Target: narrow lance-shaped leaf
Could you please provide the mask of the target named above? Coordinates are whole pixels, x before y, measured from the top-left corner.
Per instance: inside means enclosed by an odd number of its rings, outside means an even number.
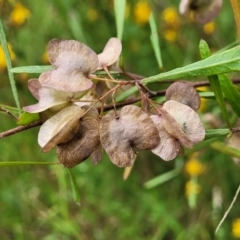
[[[212,76],[208,76],[208,78],[211,88],[213,91],[215,95],[215,97],[222,112],[224,119],[228,126],[230,126],[230,123],[228,114],[225,103],[223,94],[223,90],[221,88],[220,81],[219,83],[218,75],[210,75]],[[200,56],[201,54],[202,59],[206,59],[211,56],[211,53],[207,43],[203,40],[201,40],[200,43],[199,47],[200,51]]]
[[[72,171],[73,170],[68,169],[70,177],[72,190],[73,196],[73,198],[76,204],[80,205],[80,196],[78,187],[76,181],[75,177]]]
[[[19,67],[15,67],[10,70],[10,72],[15,73],[42,73],[49,70],[53,70],[54,69],[53,66],[49,65],[45,65],[47,66],[27,66]]]
[[[15,102],[18,109],[19,116],[21,114],[21,110],[20,103],[18,98],[18,94],[15,82],[13,73],[10,71],[12,67],[11,59],[9,50],[8,50],[6,37],[4,31],[3,26],[1,20],[0,23],[0,43],[1,43],[4,54],[5,57],[8,70],[8,74],[12,91]]]
[[[149,20],[150,27],[151,29],[151,33],[150,38],[151,42],[155,55],[156,58],[158,63],[159,68],[162,69],[163,66],[162,61],[161,54],[161,50],[159,44],[159,40],[158,36],[157,27],[153,14],[151,14]]]
[[[117,38],[121,40],[122,40],[123,31],[124,25],[124,18],[125,10],[126,0],[114,0],[114,7],[116,22],[117,34]]]
[[[183,79],[196,77],[207,76],[226,73],[231,72],[240,71],[240,45],[231,49],[218,54],[215,54],[210,57],[205,59],[180,68],[175,69],[168,72],[163,73],[143,79],[142,82],[144,84],[166,80],[166,79],[171,80]]]
[[[223,91],[226,99],[229,103],[236,114],[240,117],[240,103],[239,105],[240,98],[240,94],[239,92],[230,79],[225,75],[218,75],[221,86],[221,88]]]
[[[175,177],[177,177],[181,172],[182,168],[177,168],[175,169],[160,175],[156,177],[151,179],[148,181],[144,183],[144,187],[148,189],[150,189],[158,186],[165,183],[166,182],[174,178]]]
[[[212,129],[206,130],[205,136],[205,140],[213,138],[227,135],[231,133],[231,131],[230,130],[226,128],[227,129]]]
[[[211,147],[214,149],[224,154],[224,155],[228,155],[232,157],[235,157],[240,158],[240,151],[239,149],[228,146],[225,143],[218,141],[213,143],[212,142]]]

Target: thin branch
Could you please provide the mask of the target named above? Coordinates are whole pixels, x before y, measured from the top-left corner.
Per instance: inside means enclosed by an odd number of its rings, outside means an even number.
[[[13,129],[8,130],[4,132],[0,133],[0,139],[17,133],[34,127],[39,126],[43,123],[39,122],[41,121],[37,121],[28,125],[20,126]],[[133,104],[137,102],[141,101],[141,97],[137,97],[135,98],[129,99],[122,102],[119,102],[115,104],[115,107],[117,108],[124,107],[122,106]],[[166,90],[161,90],[154,93],[152,96],[151,91],[146,93],[146,97],[147,96],[150,98],[152,98],[165,95]],[[198,87],[205,86],[209,86],[209,82],[207,81],[200,81],[202,82],[197,82],[193,83],[193,86],[197,88]],[[114,89],[112,89],[107,93],[109,94],[114,91],[120,86],[123,85],[128,84],[130,83],[127,81],[120,81],[118,86],[117,84]],[[114,107],[113,103],[108,105],[105,105],[103,109],[105,111],[112,110]],[[230,130],[233,132],[239,132],[240,130],[240,126],[239,128],[234,128]],[[240,79],[236,79],[231,81],[234,83],[240,83]],[[106,97],[106,94],[99,99],[100,101]],[[98,108],[97,108],[99,112],[101,111],[101,107],[100,107]],[[130,85],[131,84],[136,81],[129,81],[131,82]]]
[[[0,107],[0,109],[3,113],[4,112],[15,120],[19,119],[14,115],[7,109],[3,107]]]
[[[4,132],[0,133],[0,139],[4,138],[8,136],[12,135],[25,130],[38,126],[39,126],[43,123],[40,121],[41,120],[37,121],[28,125],[21,126],[8,130]]]
[[[240,127],[235,127],[237,128],[233,128],[229,129],[233,132],[232,133],[240,132]]]

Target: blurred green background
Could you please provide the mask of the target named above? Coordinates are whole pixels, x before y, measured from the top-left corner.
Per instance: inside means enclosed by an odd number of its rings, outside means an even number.
[[[73,169],[81,198],[81,206],[75,203],[72,192],[69,172],[62,165],[4,167],[0,167],[0,239],[11,240],[39,239],[48,240],[60,239],[101,240],[149,239],[154,240],[208,240],[212,239],[223,240],[240,238],[240,204],[238,199],[218,233],[213,235],[217,225],[231,202],[239,184],[239,164],[229,156],[218,151],[208,144],[205,148],[197,153],[181,156],[171,162],[165,162],[149,152],[139,155],[131,174],[127,180],[123,181],[123,169],[116,168],[106,156],[96,167],[90,161],[86,161]],[[11,47],[13,66],[47,65],[46,48],[48,41],[54,38],[75,39],[88,45],[97,53],[101,52],[108,39],[116,34],[113,0],[92,0],[86,1],[68,0],[30,1],[0,0],[0,14],[8,41]],[[178,1],[143,1],[132,0],[127,2],[123,38],[123,51],[122,56],[125,68],[134,73],[146,76],[157,74],[159,70],[150,41],[150,28],[148,22],[149,14],[152,8],[157,24],[161,47],[164,71],[183,66],[200,59],[198,45],[201,38],[205,39],[213,52],[225,47],[236,40],[236,32],[234,18],[229,0],[224,1],[222,10],[214,22],[201,26],[178,14]],[[49,153],[42,153],[37,143],[38,127],[0,140],[0,162],[21,161],[56,162],[57,158],[54,150]],[[199,113],[207,127],[214,128],[223,127],[219,109],[214,99],[204,99]],[[3,57],[0,54],[0,104],[15,106]],[[27,89],[27,80],[38,75],[34,74],[14,74],[22,107],[36,102]],[[5,114],[0,113],[0,133],[17,126],[15,121]],[[156,179],[151,189],[146,182],[159,176],[170,180],[159,184]],[[153,86],[157,91],[164,87],[159,84]]]

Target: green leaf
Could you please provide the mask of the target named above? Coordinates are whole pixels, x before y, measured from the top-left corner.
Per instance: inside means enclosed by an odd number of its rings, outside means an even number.
[[[236,47],[218,54],[215,54],[210,57],[205,59],[180,68],[175,69],[168,72],[163,73],[143,79],[142,82],[144,84],[166,80],[166,79],[171,80],[183,79],[200,77],[205,76],[209,76],[218,74],[222,74],[230,72],[240,71],[240,46]]]
[[[216,142],[215,142],[210,145],[213,149],[217,150],[222,153],[226,155],[228,155],[232,157],[235,157],[240,158],[240,150],[236,148],[231,147],[226,145],[227,144],[219,141],[218,141]]]
[[[229,78],[225,75],[219,75],[220,84],[226,99],[228,101],[232,108],[235,113],[240,117],[240,103],[239,105],[240,99],[240,94],[237,88],[236,87]]]
[[[117,33],[117,37],[119,40],[123,40],[122,39],[124,24],[125,10],[126,0],[114,0],[114,7],[116,22]]]
[[[214,93],[212,92],[199,92],[200,97],[210,98],[215,97]]]
[[[18,119],[17,124],[20,125],[26,125],[34,122],[38,120],[39,120],[39,114],[37,113],[33,113],[23,112]]]
[[[18,109],[18,113],[19,115],[21,114],[21,110],[20,103],[18,98],[18,94],[15,82],[13,73],[10,71],[12,68],[11,58],[9,50],[7,44],[7,42],[3,27],[1,20],[0,21],[0,43],[1,43],[4,54],[5,57],[8,70],[8,74],[11,87],[13,95],[16,105]]]
[[[149,20],[150,27],[151,29],[151,33],[150,38],[151,42],[155,55],[156,58],[160,69],[164,68],[163,67],[161,55],[161,52],[159,44],[159,40],[158,36],[157,27],[153,14],[151,14]]]
[[[218,137],[214,137],[203,141],[195,145],[194,146],[192,149],[185,149],[185,155],[188,155],[193,153],[202,149],[210,146],[210,144],[218,140],[220,140],[218,139],[222,136],[219,135]]]
[[[228,126],[230,126],[230,123],[228,114],[225,103],[223,93],[218,77],[218,75],[212,75],[208,77],[211,88],[213,91],[215,95],[216,101],[217,101],[223,115],[224,119]],[[199,47],[200,51],[200,56],[201,54],[202,59],[206,59],[210,57],[211,55],[211,53],[207,43],[203,40],[201,40],[200,43]]]
[[[135,85],[134,87],[132,87],[122,93],[116,97],[116,102],[118,102],[122,101],[133,94],[138,91],[138,89]]]
[[[10,72],[15,73],[42,73],[48,70],[50,70],[54,69],[53,66],[49,65],[45,65],[47,66],[30,66],[16,67],[11,69]]]
[[[73,198],[76,204],[81,205],[80,202],[80,196],[78,187],[76,181],[75,177],[73,173],[69,168],[68,171],[70,176],[72,189],[73,197]]]
[[[177,169],[172,170],[154,178],[150,180],[145,183],[144,182],[144,187],[148,189],[150,189],[158,186],[176,177],[177,176],[181,173],[181,168],[177,168]]]
[[[218,137],[224,136],[229,134],[232,132],[228,129],[208,129],[210,130],[206,130],[205,136],[205,140]]]

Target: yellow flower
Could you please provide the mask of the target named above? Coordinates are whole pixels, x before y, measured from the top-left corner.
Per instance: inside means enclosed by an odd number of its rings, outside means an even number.
[[[0,70],[2,70],[6,68],[7,66],[5,57],[4,52],[2,48],[2,46],[0,46]],[[13,51],[12,52],[12,48],[10,44],[8,44],[8,48],[10,53],[11,60],[14,60],[15,59],[15,55]]]
[[[191,176],[196,176],[200,175],[204,172],[205,168],[203,165],[203,164],[200,163],[197,158],[197,153],[196,153],[191,156],[191,157],[185,165],[185,169],[186,173],[187,173]]]
[[[163,21],[165,21],[168,26],[174,29],[178,29],[180,24],[180,22],[177,10],[175,8],[169,7],[165,9],[162,13],[162,17]]]
[[[15,26],[19,26],[23,24],[24,24],[24,23],[30,16],[30,11],[24,6],[20,3],[16,3],[14,7],[14,8],[10,14],[10,17],[9,17],[11,24]]]
[[[98,19],[99,15],[98,11],[95,9],[89,9],[87,13],[87,16],[90,21],[94,21]]]
[[[203,28],[204,32],[209,35],[213,33],[215,29],[215,23],[214,22],[210,22],[206,24],[203,26]]]
[[[41,58],[43,63],[48,64],[49,62],[48,53],[46,49]]]
[[[201,102],[200,107],[198,110],[200,112],[204,112],[206,110],[208,101],[206,98],[200,98]],[[206,87],[198,87],[197,90],[201,92],[209,91],[210,90]]]
[[[177,38],[177,31],[173,29],[167,29],[163,31],[163,35],[165,39],[169,42],[175,42]]]
[[[199,194],[201,190],[201,186],[198,184],[191,180],[190,180],[186,182],[185,188],[185,192],[186,196],[195,195]]]
[[[240,238],[240,218],[238,218],[234,220],[232,224],[232,235],[237,238]]]
[[[149,19],[149,17],[151,13],[151,9],[148,3],[148,1],[139,1],[136,5],[134,9],[134,15],[136,23],[140,25],[143,24],[147,23]]]

